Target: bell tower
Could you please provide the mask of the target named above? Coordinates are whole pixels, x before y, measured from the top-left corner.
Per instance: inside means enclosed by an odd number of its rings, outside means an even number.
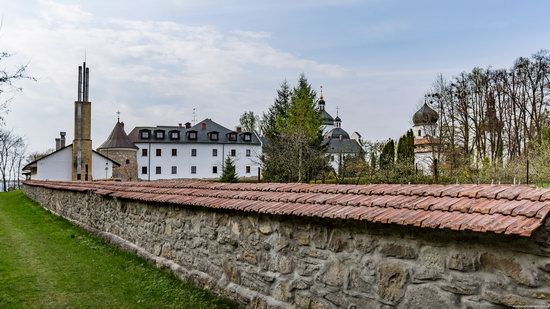
[[[91,128],[91,102],[88,101],[89,85],[89,68],[86,67],[86,61],[83,65],[78,67],[78,92],[77,101],[75,101],[74,120],[74,138],[72,148],[72,181],[92,181],[92,151]]]

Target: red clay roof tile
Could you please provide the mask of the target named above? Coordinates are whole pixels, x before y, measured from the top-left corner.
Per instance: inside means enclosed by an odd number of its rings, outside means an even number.
[[[480,232],[504,233],[528,237],[545,222],[550,212],[550,189],[544,189],[522,186],[486,185],[395,185],[386,184],[370,185],[320,185],[298,184],[229,184],[200,181],[175,181],[133,182],[84,182],[26,181],[26,185],[43,187],[52,189],[85,192],[91,191],[99,195],[127,199],[241,211],[283,215],[310,216],[314,217],[362,220],[387,224],[413,225],[428,228],[442,228]]]

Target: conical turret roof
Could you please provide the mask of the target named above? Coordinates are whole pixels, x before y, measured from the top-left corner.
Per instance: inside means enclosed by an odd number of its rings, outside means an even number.
[[[125,149],[139,149],[130,140],[124,129],[124,123],[117,121],[111,133],[105,142],[98,147],[98,149],[118,148]]]

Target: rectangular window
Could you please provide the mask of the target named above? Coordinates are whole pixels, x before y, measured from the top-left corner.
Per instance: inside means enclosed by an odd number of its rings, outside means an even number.
[[[172,149],[172,156],[177,156],[177,149]]]
[[[197,167],[195,166],[191,166],[191,174],[196,174],[197,172]]]
[[[161,156],[162,154],[162,149],[156,149],[156,156]]]
[[[250,149],[246,149],[246,157],[250,157],[251,155],[251,150]]]
[[[188,136],[189,140],[196,140],[197,138],[197,132],[192,132],[194,131],[190,132],[189,131]]]
[[[142,168],[142,174],[147,174],[147,168],[148,167],[144,166]]]
[[[212,172],[213,174],[217,174],[218,172],[218,167],[217,166],[213,166],[212,168]]]
[[[179,138],[179,132],[171,132],[171,135],[170,136],[172,140],[178,140]]]
[[[162,167],[158,166],[156,168],[156,174],[161,174],[161,168]]]
[[[246,173],[249,174],[250,174],[251,171],[251,167],[250,166],[246,166]]]
[[[142,149],[142,155],[143,157],[147,157],[148,155],[148,149]]]
[[[230,152],[230,156],[235,157],[236,155],[236,149],[231,149]]]
[[[177,174],[177,166],[172,166],[171,169],[171,173],[173,174]]]
[[[149,131],[141,131],[141,138],[144,139],[148,139],[150,138]]]
[[[245,133],[243,136],[244,141],[248,141],[247,142],[251,141],[251,134],[249,133]]]
[[[229,141],[236,141],[237,139],[237,134],[235,133],[230,133],[228,136]]]
[[[218,155],[218,149],[212,149],[212,155],[213,157],[217,157]]]
[[[164,139],[164,131],[156,131],[155,134],[155,138],[158,139]]]
[[[197,149],[191,149],[191,155],[192,157],[196,157],[197,155]]]

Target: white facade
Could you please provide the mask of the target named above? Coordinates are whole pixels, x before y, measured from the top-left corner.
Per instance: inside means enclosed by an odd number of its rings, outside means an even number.
[[[433,140],[433,136],[435,132],[436,126],[435,124],[433,125],[417,125],[413,126],[413,131],[415,138],[415,169],[425,175],[432,175],[434,161],[433,148],[435,140]]]
[[[138,177],[141,180],[177,179],[186,178],[209,179],[219,178],[222,175],[224,160],[229,155],[235,164],[238,177],[257,177],[260,165],[261,145],[254,144],[196,143],[158,143],[160,142],[148,143],[140,142],[134,144],[139,148],[137,153]]]
[[[36,167],[36,173],[31,174],[31,179],[36,180],[47,180],[70,181],[72,180],[72,144],[57,151],[38,160],[33,164],[28,164],[29,168]],[[92,180],[110,179],[112,175],[113,161],[93,151],[92,154]]]

